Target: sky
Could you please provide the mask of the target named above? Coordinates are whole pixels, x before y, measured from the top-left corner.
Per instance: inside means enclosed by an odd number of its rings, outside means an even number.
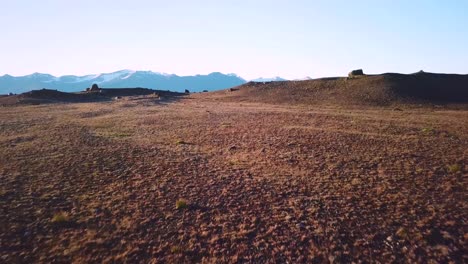
[[[399,72],[410,73],[422,70],[432,72],[468,73],[468,1],[461,0],[273,0],[85,0],[0,0],[0,75],[7,74],[18,76],[39,72],[56,75],[81,75],[115,71],[123,69],[146,70],[183,75],[205,74],[213,72],[234,73],[246,79],[279,76],[290,79],[309,77],[343,76],[353,69],[362,68],[367,73]]]

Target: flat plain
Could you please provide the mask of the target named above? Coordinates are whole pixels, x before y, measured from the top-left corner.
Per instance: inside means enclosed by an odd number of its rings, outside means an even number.
[[[184,96],[172,101],[159,100],[150,96],[126,97],[109,102],[65,103],[0,107],[0,262],[85,263],[96,262],[113,263],[256,262],[304,263],[343,262],[467,262],[467,195],[468,111],[433,107],[392,107],[280,104],[231,100],[215,93]]]

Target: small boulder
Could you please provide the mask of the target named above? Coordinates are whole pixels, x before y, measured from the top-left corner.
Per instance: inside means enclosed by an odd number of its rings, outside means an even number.
[[[352,78],[358,76],[363,76],[364,74],[363,70],[361,69],[357,69],[359,70],[354,70],[349,73],[348,76],[350,78]]]
[[[233,145],[229,147],[228,150],[229,151],[234,151],[238,149],[238,147],[234,145]]]

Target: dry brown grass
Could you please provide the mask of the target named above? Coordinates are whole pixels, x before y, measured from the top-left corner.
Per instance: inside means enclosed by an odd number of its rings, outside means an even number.
[[[4,213],[0,219],[0,254],[4,262],[94,262],[111,261],[144,262],[154,258],[164,262],[261,262],[269,260],[280,262],[322,262],[332,259],[338,262],[364,261],[463,262],[464,222],[466,218],[466,181],[464,177],[468,144],[468,112],[463,110],[413,108],[395,112],[393,108],[281,105],[232,101],[208,94],[197,94],[170,104],[155,103],[151,98],[110,102],[9,107],[0,108],[0,211]],[[54,212],[70,212],[77,224],[60,230],[48,224]],[[191,203],[190,210],[174,211],[174,203],[182,197]],[[178,144],[179,139],[191,144]]]

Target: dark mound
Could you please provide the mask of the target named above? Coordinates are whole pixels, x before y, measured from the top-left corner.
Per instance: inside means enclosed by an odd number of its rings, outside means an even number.
[[[392,88],[394,89],[396,93],[407,98],[445,103],[468,103],[468,75],[448,74],[440,74],[419,72],[411,75],[397,74],[388,74],[384,75]]]
[[[302,81],[290,81],[259,83],[250,82],[238,87],[240,91],[229,93],[228,98],[233,98],[245,101],[255,101],[273,103],[284,103],[317,104],[321,103],[330,104],[361,105],[373,105],[382,106],[396,104],[468,104],[468,75],[423,73],[424,72],[407,75],[403,74],[389,73],[378,75],[364,75],[351,78],[326,78]]]
[[[0,97],[0,105],[30,104],[42,104],[46,103],[69,102],[74,103],[83,102],[107,101],[117,96],[121,97],[126,96],[156,95],[160,97],[168,97],[184,95],[183,93],[155,90],[143,88],[106,88],[93,91],[89,91],[77,93],[70,93],[47,89],[35,90],[18,95]]]
[[[100,93],[105,96],[136,96],[147,95],[156,94],[160,96],[179,96],[184,94],[180,93],[167,91],[156,90],[144,88],[102,88],[101,90],[100,88]]]
[[[61,92],[56,90],[44,89],[39,90],[35,90],[27,92],[22,94],[16,95],[4,96],[0,97],[0,105],[4,106],[22,104],[30,104],[35,105],[48,103],[65,102],[87,102],[103,100],[107,99],[101,96],[96,93],[92,94],[78,93],[71,93]]]
[[[48,101],[61,101],[68,102],[83,101],[93,99],[91,98],[96,99],[96,96],[90,96],[87,94],[70,93],[47,89],[44,89],[40,90],[35,90],[21,94],[19,96],[20,98],[25,99],[50,100]]]

